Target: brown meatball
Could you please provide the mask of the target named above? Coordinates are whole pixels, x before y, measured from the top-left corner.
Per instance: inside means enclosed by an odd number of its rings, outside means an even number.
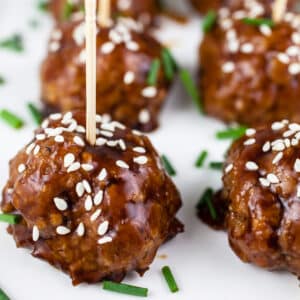
[[[300,272],[300,197],[300,143],[300,124],[285,121],[275,122],[270,126],[263,126],[255,130],[250,128],[246,135],[234,143],[230,149],[225,165],[223,181],[224,185],[219,201],[215,201],[215,205],[226,202],[228,207],[225,223],[228,231],[230,245],[236,254],[245,262],[250,262],[264,268],[272,270],[279,269],[285,269],[299,276]]]
[[[159,12],[159,4],[157,0],[111,0],[112,10],[112,16],[115,17],[123,16],[132,18],[140,22],[145,26],[153,25],[155,21],[155,18]],[[84,0],[51,0],[49,4],[49,8],[54,17],[58,22],[66,20],[70,17],[76,19],[83,12],[84,4]],[[69,1],[71,4],[66,3]]]
[[[158,114],[166,98],[171,81],[167,79],[161,59],[162,45],[146,33],[140,31],[140,27],[131,19],[119,19],[116,25],[110,28],[101,28],[97,36],[97,110],[98,114],[109,113],[113,119],[121,122],[132,128],[148,132],[158,127]],[[86,93],[85,88],[85,61],[84,22],[69,22],[58,26],[53,32],[49,45],[49,53],[42,65],[41,72],[42,94],[42,101],[46,104],[48,111],[53,112],[59,111],[64,112],[75,109],[84,109]],[[148,83],[149,73],[155,60],[159,61],[159,68],[154,85]]]
[[[175,216],[181,205],[180,195],[169,177],[164,170],[159,157],[147,137],[128,129],[120,123],[109,120],[107,116],[98,116],[97,123],[98,130],[96,147],[90,146],[85,139],[85,118],[82,112],[74,113],[54,114],[44,121],[41,128],[36,131],[34,140],[17,154],[10,162],[10,177],[3,191],[3,199],[1,205],[2,212],[19,214],[23,218],[20,224],[9,226],[9,231],[14,237],[18,247],[27,247],[32,249],[32,255],[42,259],[70,274],[75,285],[84,282],[93,283],[104,279],[121,280],[127,272],[135,270],[141,274],[146,271],[153,260],[160,245],[184,229]]]
[[[262,26],[256,26],[245,24],[241,17],[259,18],[265,16],[263,12],[258,15],[252,12],[260,10],[252,5],[252,9],[246,9],[231,13],[226,8],[219,11],[217,22],[210,32],[206,34],[200,48],[199,54],[201,63],[200,70],[200,88],[202,93],[205,110],[208,114],[227,122],[237,122],[252,126],[285,118],[295,121],[300,121],[300,58],[300,46],[299,15],[286,13],[283,21],[272,28],[266,25]]]

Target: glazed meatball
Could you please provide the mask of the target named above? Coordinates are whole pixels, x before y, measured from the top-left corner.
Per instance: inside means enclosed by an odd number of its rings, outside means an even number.
[[[142,31],[138,24],[131,19],[119,19],[116,25],[110,28],[100,28],[97,37],[97,110],[98,114],[109,113],[113,119],[121,122],[132,128],[144,131],[154,130],[158,125],[158,114],[166,98],[171,81],[166,75],[164,66],[161,60],[163,46],[153,38]],[[75,109],[84,109],[86,96],[85,85],[85,53],[84,22],[67,22],[59,26],[53,31],[49,46],[49,53],[41,68],[42,99],[48,112],[64,112]],[[149,74],[154,70],[153,83],[149,82]],[[155,60],[157,64],[156,72],[153,68]]]
[[[246,24],[244,18],[251,18],[250,22],[266,16],[263,12],[258,15],[259,8],[252,5],[252,8],[241,10],[237,12],[231,13],[226,9],[221,9],[218,14],[217,22],[210,32],[206,34],[200,48],[200,88],[202,93],[205,110],[208,114],[227,122],[236,122],[251,126],[255,126],[280,119],[287,118],[293,121],[300,121],[300,55],[300,33],[299,29],[300,16],[292,13],[286,13],[282,22],[271,27],[265,24],[258,26]]]
[[[112,16],[115,17],[123,16],[124,17],[129,17],[134,19],[142,24],[146,27],[155,23],[155,18],[159,12],[159,4],[157,0],[111,0],[112,8]],[[84,6],[84,0],[51,0],[49,4],[49,8],[54,17],[58,22],[67,20],[71,19],[75,19],[79,17],[83,14]]]
[[[70,274],[74,285],[84,282],[92,283],[107,279],[118,281],[122,280],[126,273],[135,270],[142,275],[146,271],[154,258],[160,245],[182,231],[183,227],[175,216],[181,205],[180,195],[169,177],[164,170],[159,157],[148,139],[138,132],[129,130],[119,122],[111,121],[107,115],[97,116],[97,139],[96,146],[90,146],[85,139],[85,115],[81,112],[63,114],[54,114],[44,121],[35,134],[33,141],[18,153],[10,162],[10,177],[3,191],[2,212],[21,215],[21,222],[15,225],[10,225],[9,232],[13,235],[18,247],[26,247],[32,249],[32,255],[42,259]]]
[[[300,229],[300,143],[300,124],[285,121],[275,122],[270,125],[248,130],[246,135],[234,143],[229,151],[224,168],[223,182],[224,186],[222,192],[217,195],[218,200],[214,202],[217,208],[219,204],[227,202],[227,210],[226,219],[224,223],[227,228],[230,244],[235,253],[245,262],[251,262],[258,266],[272,270],[279,269],[285,269],[299,276],[300,272],[300,241],[299,237]]]

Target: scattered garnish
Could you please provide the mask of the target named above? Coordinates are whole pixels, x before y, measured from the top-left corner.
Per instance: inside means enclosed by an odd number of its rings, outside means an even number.
[[[184,69],[183,68],[180,72],[180,77],[183,84],[187,92],[193,100],[195,104],[202,113],[203,109],[202,111],[202,105],[200,96],[193,80],[191,75],[188,70]]]
[[[196,167],[201,168],[203,166],[204,162],[208,155],[208,153],[205,149],[204,151],[202,151],[199,155],[197,160],[195,164]]]
[[[209,167],[212,169],[218,170],[222,170],[223,166],[223,162],[210,162]]]
[[[155,86],[157,82],[159,70],[160,70],[160,60],[158,59],[154,59],[152,63],[148,74],[147,81],[148,85],[153,86]]]
[[[34,120],[37,125],[40,125],[42,121],[42,117],[41,113],[36,106],[32,103],[28,103],[28,105],[27,106]]]
[[[203,20],[202,26],[203,32],[207,33],[208,32],[211,30],[215,23],[217,19],[217,13],[215,11],[211,10],[206,15]]]
[[[174,277],[169,266],[165,266],[162,268],[162,272],[167,283],[171,292],[174,293],[178,292],[179,290],[179,289],[176,282]]]
[[[49,1],[45,0],[40,0],[37,5],[38,10],[40,10],[42,12],[46,12],[48,11]]]
[[[170,176],[175,176],[176,174],[176,172],[169,160],[165,155],[162,155],[161,158],[165,168],[167,172]]]
[[[5,80],[3,76],[0,75],[0,85],[4,85],[5,84]]]
[[[19,215],[9,214],[0,214],[0,222],[4,222],[10,224],[15,224],[19,223],[20,219],[20,216]],[[1,297],[0,299],[1,300]]]
[[[106,290],[118,293],[130,295],[135,296],[143,297],[147,297],[148,295],[148,289],[146,288],[139,287],[125,284],[112,282],[110,281],[104,281],[103,284],[103,289]]]
[[[256,26],[266,25],[270,27],[273,27],[275,24],[273,20],[268,18],[245,18],[241,20],[246,24]]]
[[[10,300],[10,299],[0,287],[0,300]]]
[[[204,192],[199,201],[197,205],[197,209],[200,210],[203,205],[206,204],[209,210],[211,216],[213,220],[216,220],[217,218],[217,213],[213,205],[212,201],[213,195],[213,191],[211,188],[207,188]]]
[[[4,121],[9,125],[14,128],[17,129],[21,128],[24,124],[23,120],[14,114],[10,112],[9,111],[4,109],[5,110],[0,110],[0,118]]]
[[[217,138],[220,139],[237,139],[244,135],[246,133],[247,127],[243,126],[239,126],[241,127],[235,127],[229,128],[226,130],[217,132],[216,135]]]
[[[74,8],[74,6],[72,2],[70,1],[66,1],[64,6],[63,13],[63,20],[68,21],[70,18],[73,12]]]
[[[178,66],[169,49],[168,48],[164,48],[162,51],[161,55],[164,69],[164,71],[168,80],[172,80],[174,76],[176,71],[178,70]]]
[[[21,35],[19,34],[15,34],[9,38],[5,39],[0,41],[0,48],[1,48],[17,52],[22,52],[24,49],[23,44],[23,40]]]

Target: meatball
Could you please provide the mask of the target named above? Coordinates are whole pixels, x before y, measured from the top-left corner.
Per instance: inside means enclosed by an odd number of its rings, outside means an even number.
[[[109,113],[115,121],[119,121],[130,127],[143,131],[150,131],[156,129],[158,125],[158,114],[165,100],[172,80],[167,76],[161,56],[164,50],[163,46],[152,37],[142,31],[138,24],[131,19],[120,19],[112,28],[101,28],[97,36],[97,110],[98,114]],[[61,24],[53,31],[49,46],[49,54],[42,64],[41,71],[42,100],[46,106],[47,112],[64,112],[76,109],[84,109],[86,93],[85,88],[85,40],[84,23],[79,21]],[[149,82],[149,74],[154,70],[152,78],[153,82]],[[158,68],[152,70],[155,62]]]
[[[145,26],[153,25],[155,22],[155,18],[159,12],[159,2],[156,0],[111,0],[112,8],[112,16],[115,17],[123,16],[132,18],[139,22]],[[54,17],[58,22],[68,20],[70,16],[72,20],[77,18],[81,16],[84,8],[84,0],[51,0],[49,4],[49,8]]]
[[[226,8],[219,11],[217,21],[211,31],[206,34],[200,48],[199,54],[201,63],[199,85],[202,93],[205,111],[210,115],[227,122],[236,122],[252,126],[287,118],[292,121],[300,122],[300,104],[298,100],[300,96],[300,33],[299,29],[300,15],[290,13],[286,13],[282,22],[273,26],[265,24],[258,26],[247,24],[243,18],[248,17],[253,22],[259,18],[266,17],[265,13],[258,14],[254,12],[259,10],[255,5],[250,8],[231,13]]]
[[[10,162],[10,177],[3,191],[2,212],[21,215],[21,223],[9,226],[9,232],[13,235],[18,247],[32,248],[32,255],[42,259],[70,274],[74,285],[84,282],[92,283],[107,279],[118,281],[122,280],[126,273],[135,270],[141,274],[145,272],[153,260],[160,245],[184,229],[175,216],[181,205],[181,198],[176,188],[163,168],[159,157],[149,140],[138,132],[129,130],[119,122],[111,121],[107,115],[97,116],[97,146],[90,146],[85,139],[85,117],[81,111],[50,115],[36,132],[33,141],[18,153]]]

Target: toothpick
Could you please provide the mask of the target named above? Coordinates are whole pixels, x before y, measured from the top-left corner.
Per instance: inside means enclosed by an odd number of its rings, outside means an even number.
[[[98,23],[103,27],[107,27],[110,25],[111,15],[111,1],[109,0],[99,0],[98,3]]]
[[[279,23],[282,19],[286,11],[287,7],[287,0],[275,0],[272,9],[272,18],[275,23]]]
[[[91,145],[95,145],[96,141],[96,36],[97,32],[96,25],[96,0],[85,0],[86,24],[86,139]]]

